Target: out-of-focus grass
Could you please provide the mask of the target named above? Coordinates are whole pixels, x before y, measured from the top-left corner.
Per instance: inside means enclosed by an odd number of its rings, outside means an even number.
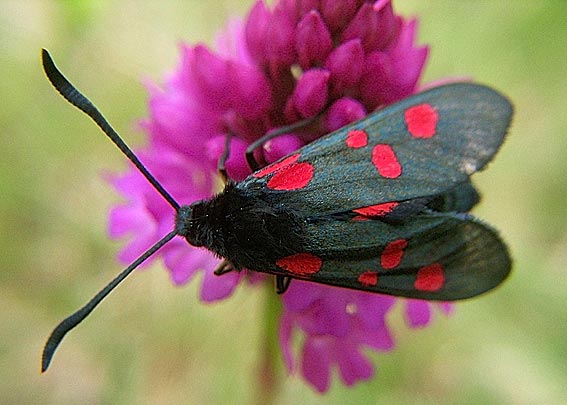
[[[44,79],[39,60],[40,47],[49,47],[61,68],[101,109],[132,145],[141,145],[144,139],[133,129],[136,118],[144,117],[146,97],[140,78],[159,80],[176,65],[178,41],[210,42],[229,15],[243,15],[250,2],[56,1],[0,2],[0,150],[0,239],[1,253],[0,294],[0,403],[94,403],[113,402],[249,403],[255,400],[263,308],[266,291],[241,288],[233,298],[212,306],[199,303],[197,283],[174,289],[159,265],[134,275],[82,326],[67,337],[48,374],[39,375],[39,354],[45,338],[55,323],[85,302],[122,267],[113,258],[120,244],[108,240],[104,228],[108,208],[118,199],[100,175],[125,168],[124,160],[89,121],[59,98]],[[337,384],[322,398],[296,377],[283,377],[278,402],[367,402],[558,403],[567,399],[567,164],[567,89],[566,70],[567,6],[561,1],[424,2],[396,1],[397,10],[420,17],[419,40],[432,46],[426,81],[451,76],[470,76],[504,91],[516,104],[516,115],[510,137],[490,168],[475,178],[485,198],[476,213],[502,231],[516,261],[513,275],[501,289],[480,299],[460,304],[452,320],[440,319],[426,331],[407,331],[398,310],[392,317],[399,348],[390,354],[373,356],[379,372],[373,380],[350,389]]]

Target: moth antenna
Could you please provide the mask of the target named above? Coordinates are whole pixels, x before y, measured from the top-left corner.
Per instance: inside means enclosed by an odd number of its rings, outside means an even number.
[[[42,373],[48,369],[54,354],[65,335],[83,321],[111,291],[115,289],[130,273],[151,256],[164,245],[177,235],[177,230],[172,231],[157,242],[139,257],[129,266],[125,269],[91,299],[87,304],[71,315],[60,322],[50,335],[43,349],[41,369]]]
[[[42,63],[46,76],[55,88],[66,100],[89,116],[108,137],[135,166],[139,171],[173,208],[178,212],[180,208],[179,204],[164,188],[147,169],[94,105],[67,80],[55,65],[47,49],[42,49]],[[43,349],[41,371],[45,372],[48,368],[56,350],[67,333],[74,328],[86,318],[114,288],[118,286],[130,273],[179,233],[176,228],[158,241],[118,275],[100,291],[84,306],[58,324],[49,337]]]
[[[173,208],[177,211],[180,206],[177,202],[164,188],[147,169],[140,161],[128,145],[123,140],[120,136],[112,127],[96,107],[83,94],[78,91],[76,87],[69,82],[58,69],[55,65],[51,56],[46,49],[42,49],[42,63],[46,76],[58,92],[70,103],[88,115],[120,150],[135,166],[139,171]]]

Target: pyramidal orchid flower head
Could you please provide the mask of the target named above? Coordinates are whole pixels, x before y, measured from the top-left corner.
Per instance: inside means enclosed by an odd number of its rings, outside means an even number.
[[[299,131],[282,135],[266,142],[256,156],[262,164],[269,164],[323,135],[364,117],[371,112],[414,93],[428,54],[428,48],[415,45],[416,22],[394,14],[391,1],[333,0],[279,0],[271,8],[262,0],[254,4],[245,21],[231,21],[223,34],[218,36],[214,51],[203,45],[181,45],[179,67],[167,77],[162,87],[149,85],[149,117],[140,123],[150,142],[140,155],[150,171],[180,203],[187,204],[209,197],[220,190],[216,167],[230,133],[230,153],[226,166],[229,177],[239,182],[251,173],[243,154],[247,146],[273,129],[315,116],[314,123]],[[389,350],[394,346],[385,318],[395,302],[395,298],[313,284],[294,280],[284,296],[279,335],[288,371],[299,369],[306,380],[321,392],[328,390],[333,369],[337,367],[340,377],[348,386],[372,376],[373,368],[362,349]],[[125,262],[130,262],[164,234],[170,231],[173,221],[171,209],[133,168],[127,173],[113,178],[111,182],[127,201],[110,212],[110,235],[116,238],[131,237],[119,257]],[[161,257],[175,284],[185,284],[200,270],[203,274],[201,297],[205,302],[227,298],[244,278],[254,283],[266,277],[252,272],[232,272],[216,278],[212,272],[220,260],[210,252],[190,246],[180,239],[171,242],[153,258]],[[406,301],[406,317],[411,327],[424,327],[431,319],[431,306],[425,302]],[[298,332],[304,335],[302,349],[294,354],[292,335]]]

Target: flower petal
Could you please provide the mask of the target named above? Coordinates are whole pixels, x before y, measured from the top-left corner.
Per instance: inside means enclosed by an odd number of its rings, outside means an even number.
[[[431,319],[431,312],[430,305],[426,301],[418,300],[408,299],[406,303],[406,321],[410,327],[415,328],[420,328],[424,327],[428,325]]]
[[[321,64],[327,57],[332,48],[332,40],[331,35],[319,13],[316,10],[312,10],[302,18],[297,27],[296,38],[296,50],[300,66],[305,70],[315,65]]]
[[[357,11],[358,5],[358,0],[321,0],[321,5],[320,7],[323,18],[333,34],[343,29],[345,24],[346,24],[353,18]]]
[[[203,282],[200,295],[201,300],[208,302],[212,302],[226,298],[231,295],[244,275],[244,272],[238,272],[234,271],[218,276],[214,275],[212,270],[204,271]]]
[[[305,143],[297,136],[289,134],[279,136],[265,143],[263,147],[264,156],[267,162],[268,163],[272,163],[289,154],[297,150],[302,147]]]
[[[287,371],[289,373],[293,373],[295,369],[295,360],[293,354],[291,345],[292,343],[293,326],[292,315],[284,313],[282,316],[280,321],[279,334],[279,341],[282,348],[282,352]]]
[[[331,364],[329,356],[330,354],[329,348],[324,343],[323,338],[318,338],[308,337],[303,347],[303,351],[301,367],[302,374],[306,380],[310,383],[320,392],[324,392],[328,390],[330,383],[330,368]]]
[[[354,346],[346,344],[342,344],[336,351],[338,367],[339,365],[340,376],[347,386],[353,386],[356,382],[370,379],[374,373],[374,369],[372,364],[370,361],[360,354],[359,350]]]
[[[355,38],[344,43],[337,47],[331,52],[324,65],[331,75],[330,83],[331,93],[334,98],[346,93],[357,85],[361,77],[364,70],[364,62],[365,58],[363,49],[359,38]]]
[[[310,69],[302,75],[297,84],[291,99],[294,109],[298,113],[301,118],[307,118],[315,116],[322,111],[326,104],[328,99],[328,85],[330,74],[327,70],[321,69]]]
[[[364,118],[368,114],[362,103],[354,99],[347,97],[343,97],[334,102],[329,108],[325,116],[324,124],[327,131],[332,132],[360,119]]]

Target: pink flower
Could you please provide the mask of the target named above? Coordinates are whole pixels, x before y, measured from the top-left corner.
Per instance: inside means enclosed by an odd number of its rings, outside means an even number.
[[[262,1],[257,1],[244,23],[232,21],[224,34],[218,37],[215,53],[203,45],[181,46],[181,64],[165,81],[163,89],[150,85],[150,117],[140,124],[149,136],[149,146],[139,154],[151,172],[182,205],[211,196],[217,190],[216,171],[218,159],[223,152],[226,135],[231,133],[230,156],[226,164],[228,175],[235,180],[241,180],[251,173],[243,155],[247,145],[273,129],[321,114],[320,119],[307,130],[286,134],[265,143],[256,158],[263,164],[271,163],[319,137],[365,116],[374,110],[412,94],[415,90],[428,53],[427,47],[415,46],[416,20],[408,21],[394,14],[390,1],[334,0],[307,1],[279,0],[271,9]],[[318,285],[294,280],[283,298],[284,308],[281,321],[280,339],[288,371],[296,370],[296,363],[291,342],[292,333],[301,332],[305,336],[301,356],[301,374],[320,392],[328,390],[332,367],[336,365],[345,384],[350,385],[373,376],[373,366],[362,352],[364,348],[386,351],[395,346],[385,319],[396,298]],[[114,186],[126,199],[125,203],[114,208],[110,215],[110,233],[112,237],[131,237],[119,258],[125,262],[131,261],[172,228],[174,215],[171,209],[141,176],[132,169],[129,173],[112,179]],[[174,283],[185,284],[200,270],[205,274],[200,297],[207,302],[228,297],[243,278],[250,278],[246,271],[215,277],[212,272],[219,260],[206,250],[194,248],[178,238],[159,251]],[[416,327],[426,326],[430,318],[430,304],[408,300],[407,313],[409,325]]]
[[[395,298],[383,295],[354,292],[350,290],[294,281],[284,295],[284,310],[281,322],[280,339],[284,352],[287,367],[290,372],[295,371],[295,361],[291,346],[291,340],[294,328],[302,330],[306,335],[301,356],[301,373],[318,391],[323,392],[329,388],[330,372],[333,365],[337,364],[342,380],[349,386],[360,380],[369,379],[373,374],[373,367],[363,354],[361,349],[368,347],[382,351],[388,351],[395,346],[384,318],[395,302]]]

